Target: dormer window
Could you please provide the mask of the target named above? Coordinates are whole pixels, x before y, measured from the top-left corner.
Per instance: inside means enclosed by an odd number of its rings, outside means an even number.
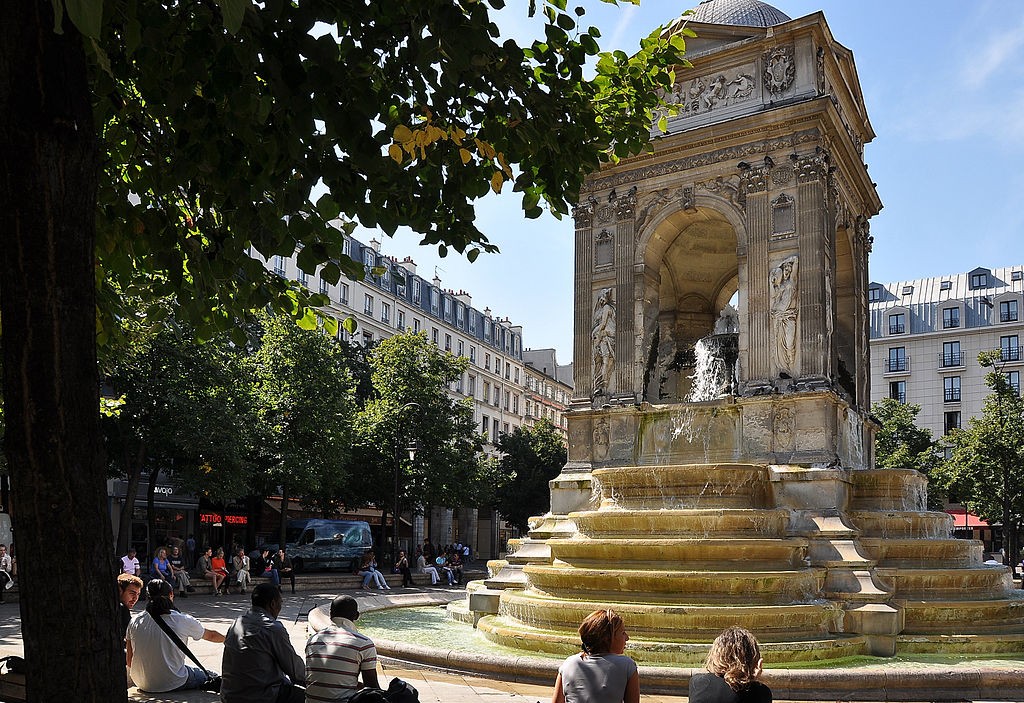
[[[940,282],[940,291],[947,291],[951,290],[952,286],[952,282],[948,280],[945,280]]]
[[[969,284],[971,289],[985,288],[989,287],[989,271],[986,269],[976,269],[970,273]]]
[[[1011,274],[1011,281],[1020,281],[1024,280],[1024,271],[1012,271]]]
[[[882,288],[878,287],[870,287],[868,293],[869,302],[879,302],[882,298]]]
[[[907,285],[902,288],[902,295],[909,295],[913,293],[914,289],[913,285]]]
[[[893,313],[888,316],[889,330],[890,335],[906,334],[906,313]]]

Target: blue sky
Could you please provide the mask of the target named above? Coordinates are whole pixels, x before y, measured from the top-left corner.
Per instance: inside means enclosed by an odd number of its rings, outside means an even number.
[[[1024,3],[1001,0],[777,0],[773,5],[794,18],[822,10],[836,39],[853,51],[871,122],[878,137],[866,146],[865,157],[885,207],[871,222],[875,243],[869,276],[876,282],[904,280],[970,270],[977,266],[997,267],[1024,263],[1021,247],[1024,215],[1024,21]],[[572,361],[573,297],[573,233],[571,220],[558,221],[548,215],[532,221],[521,216],[518,197],[493,197],[478,203],[479,227],[502,251],[496,255],[482,255],[473,265],[453,254],[441,260],[433,247],[418,247],[418,238],[407,233],[383,239],[382,252],[414,258],[423,277],[430,278],[436,265],[444,287],[468,290],[475,306],[523,325],[526,348],[555,347],[561,363]],[[585,21],[602,29],[601,48],[631,51],[651,29],[672,20],[697,1],[643,0],[642,5],[616,8],[594,0],[584,0]],[[522,19],[526,0],[512,0],[501,18],[502,31],[522,40],[532,35],[530,25]],[[355,235],[367,241],[372,236],[363,229]]]

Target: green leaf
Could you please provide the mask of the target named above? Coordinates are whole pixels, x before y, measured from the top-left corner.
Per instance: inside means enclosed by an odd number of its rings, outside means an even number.
[[[99,39],[101,31],[103,3],[99,0],[64,0],[68,16],[77,29],[85,36],[92,39]]]
[[[338,217],[341,211],[340,207],[336,201],[332,198],[330,194],[325,194],[319,198],[316,204],[317,209],[321,216],[326,220],[332,220]]]
[[[467,260],[471,263],[475,262],[480,254],[480,250],[476,248],[472,248],[466,252]]]
[[[354,317],[349,316],[342,321],[342,325],[345,330],[350,334],[354,334],[357,330],[358,324]]]
[[[251,5],[251,0],[216,0],[221,9],[225,28],[230,34],[235,35],[240,29],[242,25],[246,8]]]

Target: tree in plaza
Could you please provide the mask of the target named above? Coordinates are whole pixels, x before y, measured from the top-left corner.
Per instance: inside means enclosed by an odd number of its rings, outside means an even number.
[[[166,328],[153,335],[137,334],[132,343],[122,346],[104,380],[117,400],[117,411],[104,414],[103,425],[111,464],[128,485],[117,537],[118,554],[127,548],[136,492],[144,474],[147,479],[150,537],[154,534],[153,498],[157,476],[162,469],[181,490],[204,494],[216,501],[247,495],[252,472],[253,412],[250,381],[240,361],[240,354],[223,340],[200,343],[183,328]]]
[[[369,354],[374,397],[367,402],[357,419],[357,430],[361,488],[356,491],[362,504],[372,504],[382,508],[382,527],[387,512],[393,513],[397,478],[398,514],[407,509],[416,510],[429,505],[461,506],[476,499],[478,467],[477,455],[481,448],[471,408],[466,402],[457,400],[449,392],[468,369],[468,360],[443,351],[428,341],[424,333],[405,332],[379,341]],[[415,458],[410,462],[404,452],[408,446],[416,446]]]
[[[349,481],[353,418],[355,413],[354,384],[344,353],[336,340],[319,330],[303,330],[283,315],[260,314],[262,332],[258,346],[247,361],[255,383],[254,392],[261,436],[262,453],[261,462],[266,468],[265,484],[268,491],[280,486],[282,497],[279,543],[284,545],[289,500],[292,495],[301,495],[315,505],[328,504],[338,499]]]
[[[122,314],[119,290],[150,301],[176,295],[175,317],[192,322],[203,339],[234,328],[238,316],[269,304],[313,328],[320,296],[271,276],[248,253],[290,255],[301,242],[300,266],[330,280],[362,269],[341,255],[341,235],[324,223],[338,215],[388,232],[407,224],[429,242],[468,252],[494,249],[474,225],[474,200],[511,182],[528,216],[568,212],[585,175],[605,160],[640,149],[648,140],[651,110],[671,83],[670,66],[682,63],[682,38],[648,39],[633,57],[621,52],[599,58],[595,78],[584,80],[582,65],[598,52],[595,29],[579,31],[563,0],[537,2],[546,16],[543,39],[525,47],[501,39],[489,12],[504,0],[422,0],[412,3],[309,3],[233,0],[198,3],[43,1],[0,5],[0,213],[0,308],[4,329],[5,448],[20,510],[13,516],[22,551],[41,554],[61,543],[65,584],[54,601],[50,564],[27,559],[20,570],[29,698],[50,701],[72,689],[81,701],[124,700],[124,669],[115,619],[114,574],[99,427],[96,341],[103,342]],[[318,182],[328,190],[313,207],[308,200]]]
[[[992,369],[984,379],[992,391],[985,399],[981,415],[970,419],[966,428],[955,430],[947,438],[952,446],[952,455],[941,467],[939,476],[953,497],[963,503],[970,511],[991,522],[1001,522],[1004,535],[1004,563],[1014,564],[1019,557],[1019,528],[1024,517],[1024,438],[1024,401],[1002,371],[1000,350],[979,353],[979,363]]]
[[[935,481],[936,471],[941,462],[938,444],[933,438],[930,430],[916,426],[916,420],[921,409],[919,405],[902,403],[892,398],[885,398],[872,405],[871,412],[881,425],[875,436],[875,464],[880,468],[912,469],[922,472],[929,480],[928,506],[933,509],[942,509],[945,503],[945,495],[941,484]]]
[[[509,433],[500,434],[495,445],[502,454],[496,465],[494,505],[504,519],[524,531],[528,529],[528,519],[546,513],[550,506],[549,482],[559,474],[568,458],[564,438],[549,420],[542,419],[531,427],[521,426]]]

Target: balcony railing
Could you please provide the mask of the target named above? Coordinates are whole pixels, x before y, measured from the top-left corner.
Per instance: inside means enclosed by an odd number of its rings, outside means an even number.
[[[964,355],[960,352],[952,352],[950,353],[944,353],[940,354],[940,364],[943,368],[964,366]]]
[[[944,389],[944,402],[961,402],[961,393],[960,389]]]
[[[890,398],[898,401],[899,403],[904,404],[906,403],[906,393],[890,392],[889,396]]]
[[[906,331],[905,324],[890,323],[889,328],[889,334],[891,335],[904,334]]]
[[[943,329],[951,329],[960,327],[960,321],[959,317],[954,319],[943,319]]]
[[[1015,310],[1008,311],[1000,311],[1000,322],[1013,322],[1018,321],[1018,312]]]
[[[909,358],[905,357],[898,358],[890,358],[886,360],[886,373],[896,373],[907,372],[909,369]]]
[[[1005,347],[1000,349],[1000,361],[1020,361],[1021,359],[1020,346],[1016,347]]]

